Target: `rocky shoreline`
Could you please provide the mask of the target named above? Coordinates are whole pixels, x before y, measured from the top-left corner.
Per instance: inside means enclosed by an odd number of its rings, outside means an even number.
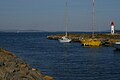
[[[0,80],[54,80],[53,77],[48,76],[44,75],[36,69],[32,68],[22,60],[18,58],[13,54],[5,50],[0,48]]]

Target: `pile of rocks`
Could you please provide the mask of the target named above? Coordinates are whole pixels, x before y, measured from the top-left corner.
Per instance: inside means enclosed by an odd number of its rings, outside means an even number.
[[[0,49],[0,80],[53,80],[53,78],[49,76],[46,76],[41,73],[37,70],[33,68],[32,68],[27,64],[25,62],[18,58],[13,54],[9,52],[2,49]]]

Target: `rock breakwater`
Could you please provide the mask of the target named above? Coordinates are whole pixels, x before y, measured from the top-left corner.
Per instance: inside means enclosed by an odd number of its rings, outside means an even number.
[[[115,35],[107,34],[95,34],[94,37],[95,38],[99,40],[104,43],[107,42],[111,44],[113,44],[115,42],[120,42],[120,34],[113,34]],[[92,35],[90,34],[68,34],[68,38],[72,39],[72,42],[81,42],[82,39],[87,39],[92,38]],[[47,36],[47,39],[56,40],[60,39],[63,35],[64,37],[64,34],[55,34],[57,35],[53,35]]]
[[[40,72],[37,70],[33,68],[32,68],[22,60],[18,58],[13,54],[5,50],[0,48],[0,80],[53,80],[53,77],[48,76],[44,75]]]

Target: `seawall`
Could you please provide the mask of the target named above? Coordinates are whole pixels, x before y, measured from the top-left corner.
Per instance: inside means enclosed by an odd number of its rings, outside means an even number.
[[[38,70],[31,67],[22,60],[16,57],[17,56],[12,53],[0,48],[0,80],[54,80],[53,77],[48,76],[43,74],[39,71]]]

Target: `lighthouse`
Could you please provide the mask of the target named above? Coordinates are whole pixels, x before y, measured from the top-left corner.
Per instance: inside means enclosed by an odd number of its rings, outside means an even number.
[[[113,20],[111,23],[111,34],[114,35],[115,29],[114,31],[115,26]]]

